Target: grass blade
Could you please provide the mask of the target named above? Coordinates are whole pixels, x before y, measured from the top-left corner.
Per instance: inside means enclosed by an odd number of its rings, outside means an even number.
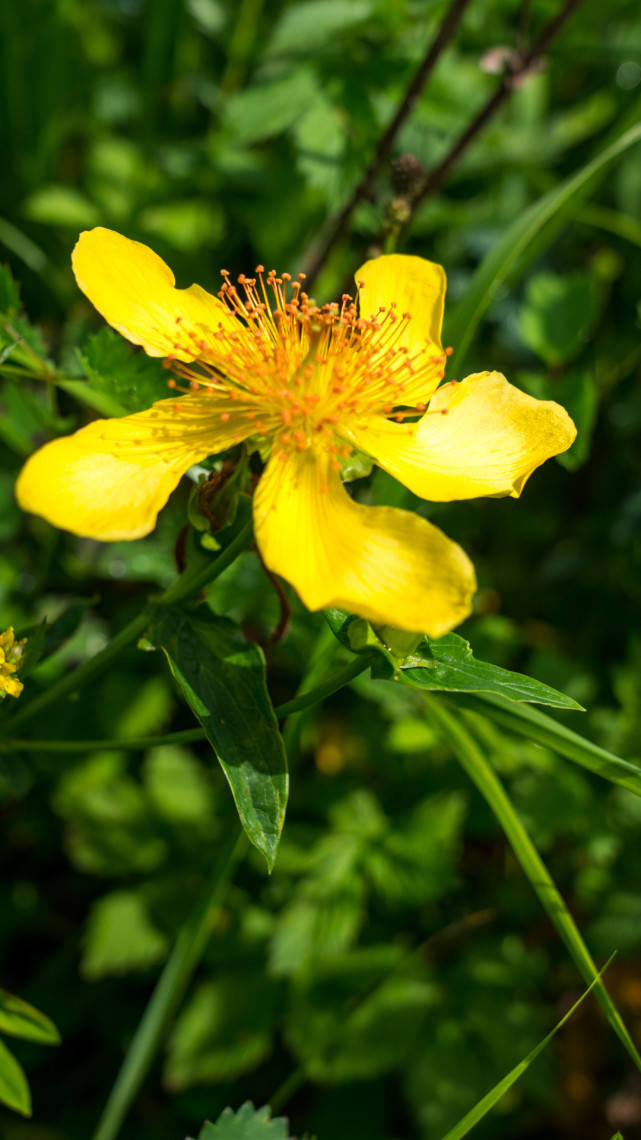
[[[556,1034],[569,1019],[598,982],[602,974],[609,964],[611,957],[606,964],[585,991],[540,1043],[536,1046],[461,1119],[453,1128],[448,1131],[443,1140],[462,1140],[471,1130],[498,1102],[546,1047]]]
[[[536,742],[576,763],[599,776],[623,787],[637,795],[641,795],[641,768],[631,762],[623,759],[576,733],[560,722],[532,707],[514,703],[493,694],[459,694],[455,704],[487,717],[502,727]]]
[[[519,818],[503,786],[474,739],[459,718],[455,718],[442,701],[431,700],[429,704],[431,719],[472,781],[484,797],[501,825],[519,863],[585,981],[590,985],[594,983],[595,993],[605,1012],[612,1027],[637,1067],[641,1072],[641,1058],[617,1009],[601,979],[596,977],[596,967],[579,931],[544,863]]]
[[[458,376],[468,347],[480,320],[501,284],[518,258],[546,224],[583,191],[588,191],[591,179],[604,172],[610,164],[628,149],[641,140],[641,124],[637,124],[622,134],[588,163],[533,204],[511,224],[477,269],[463,299],[459,304],[447,326],[447,340],[455,346],[451,362],[451,375]]]

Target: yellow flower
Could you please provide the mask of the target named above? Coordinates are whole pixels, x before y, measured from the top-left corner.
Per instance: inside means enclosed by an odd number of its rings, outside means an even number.
[[[190,465],[251,437],[262,437],[272,451],[254,497],[255,537],[266,565],[292,583],[309,609],[337,606],[376,622],[439,637],[467,617],[476,585],[473,566],[464,551],[430,522],[409,511],[359,505],[346,492],[340,478],[341,460],[357,447],[419,496],[436,502],[496,494],[518,496],[531,472],[548,458],[570,447],[576,428],[562,406],[532,399],[492,371],[439,387],[446,361],[440,338],[446,278],[441,266],[414,256],[390,255],[366,262],[357,273],[359,312],[352,298],[318,308],[302,290],[302,281],[257,267],[254,278],[239,277],[237,288],[225,270],[217,298],[196,285],[178,290],[171,270],[151,249],[100,227],[81,235],[73,253],[73,268],[80,287],[111,326],[152,356],[163,357],[182,383],[168,382],[185,394],[155,403],[147,412],[91,423],[73,435],[47,444],[26,463],[17,485],[20,505],[75,533],[106,541],[141,538],[152,530],[159,510]]]
[[[26,640],[16,641],[13,628],[9,627],[6,631],[0,633],[0,700],[7,695],[18,698],[23,690],[23,685],[15,675],[19,667]]]

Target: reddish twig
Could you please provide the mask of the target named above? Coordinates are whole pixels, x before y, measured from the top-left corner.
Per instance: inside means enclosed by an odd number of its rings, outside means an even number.
[[[532,68],[542,57],[551,43],[582,0],[568,0],[557,15],[544,29],[533,47],[521,57],[518,63],[513,65],[504,76],[500,85],[454,143],[450,150],[435,169],[428,174],[409,198],[409,203],[413,211],[427,197],[441,187],[450,171],[461,155],[511,94],[528,75]]]
[[[420,66],[414,76],[397,111],[380,138],[371,161],[348,201],[331,223],[320,247],[311,247],[303,258],[303,268],[307,274],[306,289],[310,288],[331,251],[346,231],[351,216],[358,203],[368,196],[375,178],[389,154],[398,132],[412,111],[441,54],[456,32],[464,11],[470,0],[453,0],[450,7]]]

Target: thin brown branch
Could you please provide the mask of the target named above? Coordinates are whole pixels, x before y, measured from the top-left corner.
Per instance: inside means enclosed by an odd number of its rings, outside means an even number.
[[[435,169],[428,174],[409,200],[413,210],[430,195],[439,189],[460,157],[511,94],[528,75],[541,59],[568,19],[583,0],[566,0],[565,4],[555,17],[544,29],[533,47],[518,60],[503,77],[500,85],[454,143],[449,151]]]
[[[303,268],[307,275],[306,290],[310,288],[331,251],[346,231],[351,216],[358,203],[369,195],[374,180],[388,156],[398,132],[412,111],[441,54],[456,32],[464,11],[471,0],[453,0],[444,19],[421,64],[413,77],[395,114],[380,138],[373,156],[362,177],[349,199],[329,226],[326,235],[319,245],[311,246],[303,258]]]

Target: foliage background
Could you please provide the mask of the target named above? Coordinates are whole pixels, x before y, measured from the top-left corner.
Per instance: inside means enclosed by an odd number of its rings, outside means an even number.
[[[580,982],[489,813],[422,717],[420,702],[389,685],[362,680],[288,728],[293,777],[288,819],[275,873],[267,880],[257,856],[245,857],[220,910],[202,969],[123,1135],[126,1140],[173,1140],[249,1097],[261,1104],[301,1065],[307,1075],[286,1105],[294,1132],[348,1140],[402,1137],[435,1140],[534,1044],[580,991]],[[179,283],[215,287],[221,265],[239,273],[260,261],[296,272],[326,218],[342,206],[445,12],[442,2],[399,0],[24,0],[0,6],[0,153],[0,244],[46,352],[69,378],[82,376],[81,358],[103,368],[107,396],[139,384],[137,358],[114,342],[90,340],[101,325],[73,283],[68,257],[79,228],[104,223],[152,245],[174,266]],[[565,402],[582,430],[570,455],[538,472],[521,499],[422,507],[474,557],[481,586],[476,613],[463,629],[478,656],[526,672],[570,693],[590,709],[570,724],[630,759],[639,758],[641,505],[640,450],[641,160],[633,148],[586,201],[544,232],[499,291],[469,353],[467,371],[492,366],[529,390]],[[35,1092],[33,1123],[0,1111],[6,1140],[80,1140],[90,1134],[171,940],[216,853],[229,811],[227,788],[201,745],[83,754],[24,753],[4,758],[1,774],[0,983],[47,1012],[63,1034],[59,1050],[15,1044]],[[456,166],[443,190],[418,209],[403,247],[446,265],[451,303],[463,297],[475,266],[524,208],[594,155],[641,109],[641,24],[634,0],[585,1],[547,54],[547,66],[519,89]],[[93,414],[64,389],[53,404],[46,383],[13,379],[5,368],[0,399],[0,626],[26,627],[80,595],[89,601],[73,639],[28,683],[36,688],[97,651],[141,606],[150,589],[173,581],[173,547],[184,516],[186,491],[175,494],[155,534],[141,543],[100,546],[21,516],[11,497],[14,474],[35,445]],[[637,1040],[641,1039],[639,801],[545,751],[485,728],[490,753],[598,960],[619,949],[608,982]],[[633,1135],[641,1122],[641,1083],[590,1001],[476,1134],[481,1138]],[[394,147],[432,167],[497,82],[487,52],[537,31],[557,10],[549,1],[472,0],[460,30]],[[42,735],[115,738],[187,728],[191,722],[157,656],[133,650],[79,700],[53,709]],[[277,601],[250,552],[211,589],[216,607],[262,635],[277,622]],[[316,284],[318,297],[333,297],[380,236],[385,203],[394,195],[386,169]],[[334,648],[321,619],[296,607],[292,630],[268,661],[274,702],[293,694],[301,659],[328,665]],[[395,503],[399,490],[379,473],[361,492],[372,501]]]

